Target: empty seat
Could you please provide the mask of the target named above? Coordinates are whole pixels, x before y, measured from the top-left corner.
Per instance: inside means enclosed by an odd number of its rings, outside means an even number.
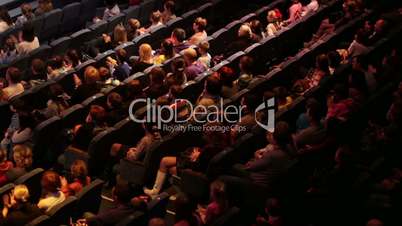
[[[61,203],[51,208],[47,213],[50,217],[50,223],[48,224],[55,225],[62,225],[69,224],[70,220],[70,217],[76,212],[77,206],[77,198],[73,196],[69,196]]]
[[[133,42],[127,42],[125,43],[124,43],[116,47],[115,50],[116,52],[119,49],[124,49],[129,56],[134,55],[133,53],[135,52],[136,46]]]
[[[155,27],[149,31],[151,36],[152,36],[152,42],[150,43],[152,47],[156,49],[159,48],[160,48],[160,44],[162,40],[168,36],[167,30],[165,25],[160,25],[156,27]]]
[[[108,24],[107,29],[107,33],[112,32],[113,32],[114,28],[119,24],[123,23],[124,19],[125,19],[125,15],[122,13],[119,14],[109,18],[107,21]]]
[[[63,13],[63,14],[60,25],[59,31],[63,34],[71,32],[78,29],[81,25],[80,21],[76,19],[79,18],[81,9],[81,3],[79,3],[75,2],[67,5],[62,9]]]
[[[49,12],[44,15],[44,19],[43,24],[40,35],[40,40],[48,40],[52,38],[57,34],[60,22],[63,14],[61,9],[56,9]]]
[[[78,201],[78,207],[77,214],[74,215],[76,216],[80,216],[85,212],[98,213],[102,198],[101,197],[104,181],[100,180],[101,179],[96,179],[82,189],[79,193],[75,195],[77,197]]]
[[[110,149],[113,143],[115,143],[117,138],[116,135],[115,130],[113,127],[101,132],[94,137],[90,143],[88,148],[88,152],[90,156],[88,163],[89,172],[91,176],[97,176],[102,175],[106,170],[110,170],[112,166],[112,162],[108,161],[110,154]]]
[[[84,25],[85,25],[86,22],[90,21],[95,17],[96,13],[96,9],[98,2],[97,0],[81,0],[81,11],[79,19],[81,24]]]
[[[126,19],[127,21],[132,18],[137,19],[139,17],[140,11],[140,7],[138,6],[132,6],[128,8],[124,10],[123,9],[123,13],[126,15]]]
[[[38,166],[48,166],[57,158],[58,154],[58,146],[62,143],[58,142],[61,126],[61,122],[59,117],[55,116],[41,123],[35,127],[33,136],[33,140],[34,146],[33,145],[34,160],[34,164]]]
[[[82,48],[83,44],[88,41],[95,37],[95,33],[92,31],[88,29],[83,29],[81,30],[76,32],[71,35],[71,46],[74,48]]]
[[[41,194],[41,185],[40,183],[42,175],[44,171],[43,169],[39,168],[37,168],[25,174],[17,179],[14,183],[17,184],[23,184],[27,186],[29,190],[30,194],[30,199],[31,203],[36,203],[39,201]]]
[[[63,54],[67,51],[70,46],[70,44],[72,40],[70,37],[61,37],[51,42],[50,45],[52,47],[52,51],[51,55],[59,55]]]

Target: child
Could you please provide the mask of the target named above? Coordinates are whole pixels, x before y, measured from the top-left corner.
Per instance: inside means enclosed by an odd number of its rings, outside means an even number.
[[[202,41],[198,46],[198,50],[200,57],[199,56],[198,61],[202,63],[208,68],[210,68],[211,64],[211,56],[208,52],[210,46],[208,42],[209,41]]]

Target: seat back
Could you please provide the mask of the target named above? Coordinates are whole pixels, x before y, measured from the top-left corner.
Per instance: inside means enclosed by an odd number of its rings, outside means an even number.
[[[92,31],[88,29],[83,29],[74,33],[70,36],[71,38],[71,46],[75,48],[82,48],[83,44],[88,41],[95,37],[95,33]]]
[[[40,40],[47,40],[52,38],[57,34],[60,22],[63,14],[61,9],[56,9],[49,12],[44,15],[44,19],[43,24],[40,35]]]
[[[101,197],[104,181],[103,181],[99,179],[95,179],[97,180],[93,181],[88,185],[83,188],[79,193],[75,195],[77,197],[78,201],[78,208],[76,216],[80,216],[85,212],[98,213],[102,198]]]
[[[25,225],[28,226],[51,226],[50,217],[46,215],[42,215],[38,217],[31,221],[27,224]]]
[[[148,219],[144,213],[142,212],[137,211],[127,217],[123,219],[118,223],[117,222],[116,226],[146,226],[147,224]]]
[[[237,225],[237,222],[236,222],[238,214],[239,214],[240,210],[240,209],[236,207],[232,207],[228,210],[221,216],[209,225],[214,226],[228,226]]]
[[[138,6],[132,6],[124,10],[123,11],[123,12],[126,16],[126,21],[127,21],[132,18],[136,19],[137,18],[139,17],[140,11],[140,7]]]
[[[112,145],[115,141],[117,139],[116,134],[114,128],[110,128],[101,132],[95,136],[92,140],[89,145],[88,152],[90,156],[88,163],[88,167],[90,175],[94,176],[98,176],[103,174],[107,166],[111,167],[111,165],[105,165],[108,161],[110,154],[110,150]]]
[[[125,14],[121,13],[112,17],[108,18],[107,22],[108,22],[107,32],[110,33],[108,32],[113,32],[114,28],[119,24],[122,24],[123,23],[125,18]]]
[[[52,51],[51,55],[60,55],[65,53],[69,47],[71,42],[71,38],[69,37],[61,37],[51,42],[50,45],[52,47]]]
[[[39,201],[41,194],[41,183],[40,183],[42,175],[44,171],[42,168],[37,168],[20,177],[13,183],[18,184],[23,184],[27,186],[29,190],[30,194],[30,199],[32,203],[36,203]]]
[[[139,20],[141,24],[147,24],[149,21],[150,16],[154,9],[156,0],[148,0],[143,2],[140,7],[140,13],[138,19]]]
[[[51,208],[47,213],[50,217],[50,223],[53,225],[62,225],[69,224],[70,220],[70,217],[76,212],[77,206],[77,198],[73,196],[69,196],[61,203]]]
[[[80,27],[81,24],[80,21],[77,21],[77,18],[79,18],[81,10],[81,3],[76,2],[67,5],[62,9],[63,13],[63,14],[60,25],[59,31],[63,34],[74,31],[75,30]]]
[[[77,104],[75,105],[74,105],[62,112],[60,116],[63,129],[64,128],[71,128],[77,124],[78,123],[80,123],[84,121],[86,116],[86,112],[84,108],[81,104]]]

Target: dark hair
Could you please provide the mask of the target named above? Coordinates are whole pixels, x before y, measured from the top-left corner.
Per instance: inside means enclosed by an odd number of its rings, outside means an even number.
[[[192,215],[194,208],[195,210],[195,206],[187,196],[183,193],[181,193],[177,198],[174,203],[175,209],[176,209],[176,213],[175,222],[178,222],[183,220],[188,221],[189,225],[194,225],[192,221],[194,220],[193,213]]]
[[[170,84],[174,84],[181,85],[183,84],[185,80],[185,76],[184,72],[185,68],[185,62],[183,58],[181,57],[179,57],[172,60],[171,69],[172,73],[168,79],[168,81]]]
[[[75,49],[71,49],[67,51],[66,56],[71,62],[74,68],[75,67],[80,63],[82,57],[80,52]]]
[[[121,95],[116,92],[111,92],[107,97],[107,99],[110,104],[113,108],[120,108],[122,106],[123,100],[121,96]]]
[[[54,56],[47,62],[47,66],[53,69],[53,70],[58,69],[63,67],[63,58],[60,56]]]
[[[46,74],[46,65],[44,61],[38,58],[36,58],[32,60],[31,65],[32,70],[36,72],[38,74],[42,74],[42,75]]]
[[[220,80],[214,76],[209,76],[206,80],[206,84],[205,88],[208,93],[212,95],[220,95],[221,90],[222,88],[222,84]]]
[[[136,98],[137,97],[142,94],[143,94],[142,86],[140,80],[136,79],[135,79],[131,81],[127,84],[127,97],[130,99]]]
[[[125,182],[119,181],[115,186],[113,190],[114,197],[115,195],[117,199],[117,200],[122,203],[129,203],[132,197],[129,185]]]
[[[288,123],[284,121],[281,121],[276,124],[273,136],[278,145],[282,146],[286,145],[290,142],[291,138],[291,134],[290,129]]]
[[[164,4],[164,7],[168,10],[173,14],[175,13],[175,2],[171,0],[168,0],[170,1],[166,1]]]
[[[233,81],[235,81],[234,71],[231,67],[227,66],[222,66],[224,67],[220,68],[218,72],[220,76],[220,79],[223,85],[230,87],[234,86],[233,85]]]
[[[253,33],[258,35],[262,35],[261,34],[263,31],[262,25],[260,21],[255,19],[256,20],[252,20],[250,23],[250,27]]]
[[[169,39],[165,39],[161,44],[161,49],[163,50],[163,54],[167,57],[166,58],[170,59],[170,58],[174,57],[175,54],[172,41]]]
[[[12,20],[9,14],[7,9],[3,6],[1,6],[0,9],[0,20],[1,20],[5,22],[10,26],[12,25]]]
[[[325,72],[329,72],[329,66],[328,57],[324,54],[319,54],[321,55],[317,56],[316,61],[316,67],[321,70]]]
[[[308,106],[307,111],[310,118],[315,121],[318,122],[320,121],[322,115],[321,114],[321,110],[319,105],[317,101],[317,104],[312,104]]]
[[[175,28],[177,29],[174,29],[172,33],[173,37],[175,37],[179,42],[183,42],[186,38],[186,34],[185,30],[180,28]]]
[[[248,56],[243,56],[240,58],[240,62],[239,64],[241,68],[244,72],[252,74],[252,73],[254,69],[254,59],[252,57]]]
[[[357,42],[361,44],[366,45],[368,40],[367,34],[363,29],[359,29],[356,34],[356,38],[355,38]]]
[[[44,172],[41,182],[43,189],[47,190],[46,191],[54,193],[54,192],[58,192],[60,187],[61,187],[61,183],[59,174],[53,171],[49,171],[51,170]]]
[[[342,59],[341,58],[340,54],[336,51],[330,51],[327,56],[328,56],[328,62],[330,67],[335,68],[339,66],[341,62]]]
[[[35,37],[35,33],[33,23],[31,22],[27,22],[23,25],[22,32],[22,37],[24,41],[30,42],[34,41]]]
[[[21,72],[18,68],[14,67],[9,67],[7,70],[6,74],[7,74],[9,79],[10,79],[11,82],[16,83],[20,82],[21,80],[21,76],[22,76]]]
[[[116,0],[106,0],[104,1],[106,6],[106,7],[111,8],[115,6],[116,4]]]
[[[335,85],[333,90],[334,94],[337,99],[338,100],[342,100],[348,98],[349,94],[348,88],[343,84],[339,83]]]
[[[166,74],[164,70],[160,67],[156,67],[152,68],[149,74],[150,79],[152,84],[163,84],[165,77]]]

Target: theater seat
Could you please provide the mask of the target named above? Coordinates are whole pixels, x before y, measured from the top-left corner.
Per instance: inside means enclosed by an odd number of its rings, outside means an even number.
[[[133,121],[130,117],[126,117],[126,118],[122,120],[114,125],[115,131],[117,138],[116,142],[119,142],[123,144],[132,146],[138,143],[139,140],[144,136],[145,132],[141,124]]]
[[[96,9],[98,2],[97,0],[81,0],[81,6],[82,4],[79,20],[82,25],[85,25],[86,23],[86,22],[90,21],[95,17],[96,13]]]
[[[209,225],[212,226],[228,226],[239,225],[238,219],[237,218],[240,211],[240,209],[236,207],[232,207],[228,210],[221,216]]]
[[[51,208],[47,213],[50,217],[50,219],[49,224],[54,225],[62,225],[69,224],[70,222],[70,217],[76,212],[77,208],[77,198],[73,196],[70,196],[65,199],[65,201]]]
[[[65,53],[70,46],[71,42],[71,38],[69,37],[61,37],[51,42],[50,45],[52,47],[52,51],[51,55],[60,55]]]
[[[25,225],[28,226],[51,226],[50,217],[46,215],[41,215],[43,216],[40,216],[36,218],[27,224]]]
[[[94,32],[89,29],[82,29],[72,34],[71,35],[71,46],[75,48],[82,48],[83,44],[88,41],[95,37],[96,33],[96,31]]]
[[[75,70],[77,74],[80,78],[80,79],[84,79],[84,75],[85,69],[89,66],[94,66],[96,63],[96,61],[91,59],[89,60],[88,60],[80,64],[75,67]]]
[[[117,222],[116,226],[147,226],[148,219],[144,213],[142,212],[137,211],[127,217],[123,219],[118,223]]]
[[[108,24],[107,21],[104,21],[102,20],[88,27],[88,29],[92,31],[93,37],[99,37],[103,34],[107,32],[108,26],[107,28]]]
[[[73,79],[73,75],[77,72],[73,69],[72,69],[61,74],[54,79],[55,82],[63,87],[63,89],[67,94],[72,95],[75,90],[75,84]]]
[[[78,208],[76,214],[75,212],[75,216],[80,217],[85,212],[98,213],[102,198],[101,197],[104,181],[100,180],[101,179],[96,179],[82,189],[82,191],[75,195],[77,198],[78,204]]]
[[[181,183],[180,190],[186,194],[197,202],[202,202],[208,201],[209,195],[209,181],[207,177],[203,174],[198,172],[193,171],[189,169],[185,169],[180,172]]]
[[[170,195],[166,192],[162,192],[154,199],[153,199],[147,203],[147,207],[148,213],[149,218],[156,218],[154,217],[164,218],[166,211],[167,203],[168,205]]]
[[[86,116],[86,112],[84,108],[81,104],[76,104],[63,111],[60,116],[62,123],[62,127],[65,128],[71,128],[77,124],[82,122],[85,120]]]
[[[65,34],[73,31],[79,28],[80,28],[81,23],[78,19],[80,15],[81,9],[81,3],[76,2],[67,5],[63,7],[62,12],[63,10],[63,15],[61,21],[59,29],[60,34]]]
[[[202,92],[204,87],[204,82],[200,81],[201,82],[192,81],[190,81],[182,85],[182,90],[183,89],[180,95],[181,98],[188,99],[191,103],[195,103],[197,100],[197,99]]]
[[[29,53],[29,55],[30,59],[29,59],[28,63],[30,63],[32,59],[38,58],[41,59],[48,59],[46,58],[50,57],[51,51],[52,50],[50,46],[46,45],[40,45],[40,47],[35,49]]]
[[[138,50],[141,44],[146,43],[150,43],[152,40],[152,38],[150,34],[146,33],[145,33],[141,35],[136,37],[133,41],[137,47],[135,50],[134,55],[138,55]]]
[[[139,17],[140,11],[140,7],[138,6],[132,6],[124,10],[123,11],[123,12],[126,16],[126,21],[127,21],[132,18],[137,19]]]
[[[126,52],[128,56],[134,55],[135,49],[137,48],[135,44],[132,42],[127,42],[125,43],[120,45],[115,48],[115,52],[116,51],[119,49],[124,49]]]
[[[106,65],[106,61],[108,57],[110,57],[114,59],[116,59],[116,54],[114,50],[109,50],[107,51],[106,51],[97,55],[95,58],[96,63],[97,67],[100,67]]]
[[[149,1],[144,1],[140,6],[140,14],[138,18],[141,24],[147,24],[149,21],[150,16],[154,9],[156,0],[147,0]]]
[[[38,202],[40,198],[42,193],[41,188],[41,183],[40,183],[42,175],[44,171],[42,168],[37,168],[20,177],[13,183],[18,184],[23,184],[27,186],[29,190],[30,194],[30,200],[33,204]]]
[[[181,28],[183,28],[186,32],[186,34],[191,34],[192,32],[192,25],[198,14],[198,11],[196,10],[192,10],[188,11],[181,16],[182,20],[181,24],[180,22]],[[190,36],[191,35],[187,35],[189,39]]]
[[[148,86],[149,82],[149,76],[146,74],[142,72],[138,72],[133,75],[132,75],[126,79],[125,78],[124,83],[126,83],[126,84],[133,80],[137,79],[138,80],[141,82],[142,88],[144,88]]]
[[[9,183],[7,184],[6,184],[1,187],[0,188],[0,197],[4,197],[2,196],[9,194],[12,190],[13,188],[14,190],[14,185],[13,183]],[[3,209],[3,202],[0,203],[0,208]]]
[[[104,172],[111,169],[113,163],[108,160],[110,156],[110,151],[112,144],[116,142],[117,137],[116,136],[115,130],[113,127],[105,130],[96,135],[89,144],[88,151],[90,157],[88,162],[88,166],[89,172],[91,176],[98,176],[103,175]]]
[[[183,19],[180,17],[176,17],[176,18],[169,20],[166,24],[167,34],[169,34],[170,35],[175,28],[179,28],[184,26],[180,25],[183,23]]]
[[[125,14],[121,13],[119,14],[109,18],[107,21],[108,25],[107,26],[107,33],[113,32],[115,27],[119,24],[123,23],[125,18]]]
[[[49,12],[44,15],[44,19],[43,24],[40,35],[40,40],[48,40],[56,36],[62,16],[62,10],[58,9],[55,9]]]
[[[149,32],[152,37],[152,42],[148,44],[150,44],[154,49],[156,49],[160,48],[160,44],[163,39],[168,36],[167,30],[165,25],[159,25],[159,26],[152,28]]]

